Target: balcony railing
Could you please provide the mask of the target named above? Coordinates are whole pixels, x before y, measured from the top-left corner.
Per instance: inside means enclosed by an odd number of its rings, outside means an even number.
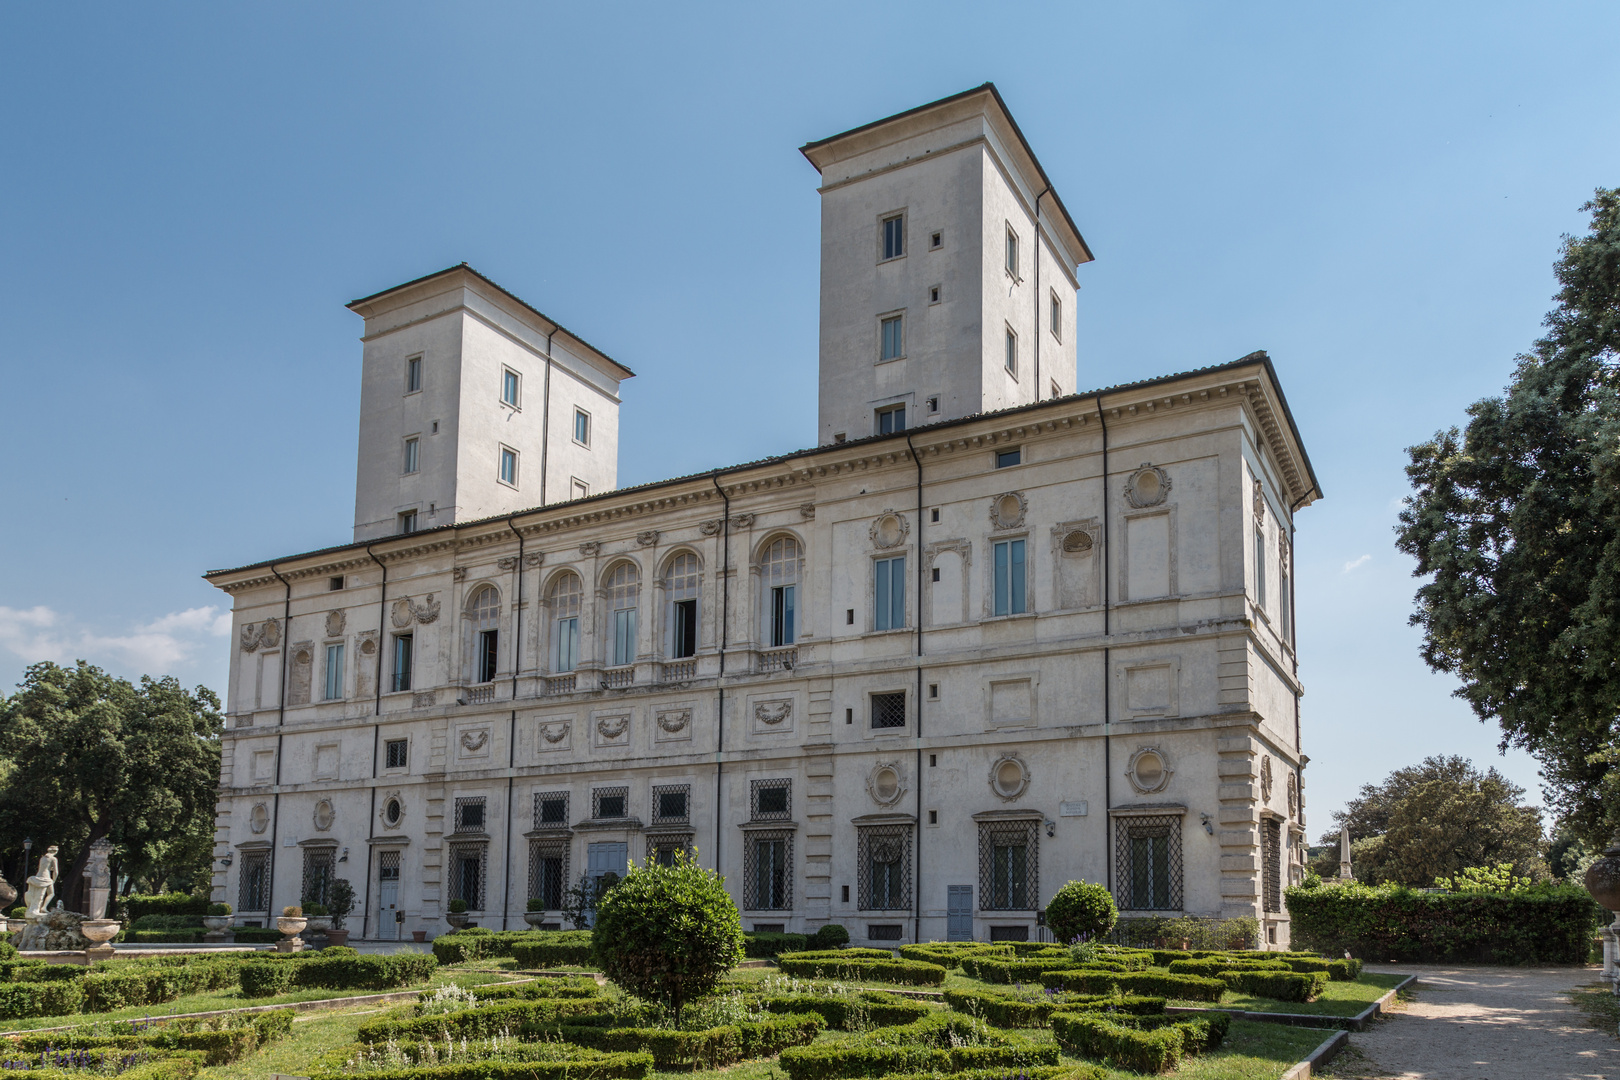
[[[576,675],[572,673],[545,678],[545,694],[549,696],[574,692],[576,688]]]
[[[495,698],[495,685],[491,683],[468,688],[465,693],[465,697],[468,704],[483,704],[493,702]]]
[[[759,652],[756,659],[756,671],[762,673],[778,671],[792,671],[797,665],[797,647],[781,647]]]
[[[668,663],[662,664],[662,681],[666,683],[689,681],[696,677],[696,659],[685,659]]]
[[[608,689],[622,688],[631,686],[634,681],[634,668],[630,666],[604,669],[601,673],[601,684],[603,688]]]

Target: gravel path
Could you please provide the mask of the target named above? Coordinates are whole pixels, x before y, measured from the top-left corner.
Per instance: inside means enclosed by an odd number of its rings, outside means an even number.
[[[1568,1001],[1569,990],[1596,982],[1599,968],[1528,968],[1403,965],[1386,967],[1369,965],[1368,971],[1419,976],[1416,999],[1351,1038],[1351,1050],[1329,1067],[1328,1075],[1338,1077],[1390,1077],[1405,1080],[1620,1080],[1620,1037],[1594,1029]]]

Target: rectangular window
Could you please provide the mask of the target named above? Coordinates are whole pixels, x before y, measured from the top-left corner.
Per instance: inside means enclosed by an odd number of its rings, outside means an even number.
[[[772,590],[772,646],[776,647],[793,644],[795,640],[795,585],[776,586]]]
[[[497,672],[498,638],[499,630],[492,629],[479,632],[477,636],[476,654],[478,683],[485,683],[493,681]]]
[[[1029,910],[1035,908],[1039,885],[1038,862],[1038,819],[986,822],[980,824],[979,846],[981,903],[986,910]]]
[[[687,599],[674,602],[672,611],[673,623],[672,657],[677,659],[695,656],[697,641],[697,599]]]
[[[1286,644],[1292,644],[1291,600],[1288,554],[1286,549],[1280,554],[1279,569],[1279,603],[1281,622],[1281,637]]]
[[[1019,279],[1019,241],[1017,235],[1009,228],[1006,233],[1005,262],[1006,271],[1016,279]]]
[[[403,472],[407,474],[417,473],[419,466],[419,441],[416,437],[405,440],[404,449],[404,465]]]
[[[582,410],[576,409],[574,415],[574,438],[576,442],[586,446],[590,445],[590,416]]]
[[[519,374],[507,368],[503,372],[502,387],[502,400],[505,404],[515,407],[519,405]]]
[[[409,743],[408,739],[392,739],[385,742],[385,768],[392,769],[402,769],[407,767]]]
[[[860,870],[858,905],[860,910],[901,910],[911,907],[911,851],[912,825],[907,824],[858,827],[858,846],[857,859]]]
[[[409,534],[417,531],[417,514],[415,510],[402,512],[397,515],[397,532],[401,535]]]
[[[484,797],[457,797],[454,806],[454,827],[456,833],[484,831],[485,826],[485,810],[486,802]]]
[[[589,496],[589,485],[584,481],[574,478],[571,482],[571,497],[574,499],[582,499]]]
[[[516,486],[518,473],[518,455],[516,451],[502,446],[500,451],[499,464],[499,480],[509,485]]]
[[[1262,886],[1263,910],[1267,912],[1278,912],[1282,911],[1281,866],[1281,822],[1273,817],[1262,822]]]
[[[1059,384],[1054,380],[1050,385],[1050,397],[1055,399],[1062,396],[1062,392]]]
[[[335,850],[329,849],[306,849],[304,855],[304,870],[299,903],[326,905],[329,898],[329,889],[333,874]]]
[[[413,647],[414,638],[411,634],[395,635],[394,644],[392,687],[393,692],[409,691],[412,687]]]
[[[900,257],[905,254],[904,231],[904,215],[896,215],[882,220],[882,259],[887,260]]]
[[[344,654],[345,648],[343,644],[333,644],[326,647],[325,700],[336,700],[343,697],[344,677]]]
[[[569,797],[567,792],[537,792],[534,797],[534,823],[536,828],[566,826],[568,822],[568,809]]]
[[[904,404],[877,409],[876,414],[876,422],[877,434],[884,435],[902,432],[906,429],[906,410]]]
[[[943,243],[943,235],[942,231],[935,231],[930,234],[930,249],[937,249],[941,248]]]
[[[422,387],[422,358],[418,356],[407,359],[407,377],[406,394],[413,393],[420,391]]]
[[[791,818],[791,780],[786,778],[751,781],[751,820],[786,820]]]
[[[1266,562],[1265,539],[1263,530],[1256,530],[1254,541],[1255,583],[1255,602],[1257,607],[1263,609],[1267,606],[1266,577]]]
[[[469,911],[480,911],[483,907],[484,857],[486,844],[462,844],[450,846],[450,900],[464,900]]]
[[[997,452],[995,465],[997,469],[1021,464],[1021,447],[1015,449]]]
[[[683,822],[689,820],[689,785],[667,786],[657,786],[653,787],[653,823],[658,824],[674,822]]]
[[[247,852],[242,855],[241,876],[238,909],[242,911],[265,911],[268,904],[268,852]]]
[[[1007,329],[1005,336],[1005,369],[1016,377],[1018,370],[1018,343],[1017,336],[1011,329]]]
[[[636,608],[626,608],[613,611],[613,625],[614,633],[611,662],[615,667],[634,663],[636,648]]]
[[[1116,902],[1121,909],[1145,911],[1178,911],[1182,905],[1181,817],[1173,815],[1123,818],[1116,822],[1116,861],[1120,868],[1116,886]]]
[[[1049,327],[1051,334],[1061,340],[1062,332],[1062,305],[1057,295],[1054,291],[1049,298]]]
[[[906,624],[905,611],[905,559],[904,556],[877,560],[874,564],[874,629],[880,631],[903,628]]]
[[[941,298],[941,293],[942,287],[939,285],[934,285],[929,288],[929,304],[936,304],[940,302]]]
[[[1001,616],[1025,613],[1027,609],[1025,541],[1020,539],[994,543],[994,615]]]
[[[785,910],[791,908],[790,888],[791,880],[790,861],[791,833],[774,834],[753,834],[745,850],[745,908],[752,910]]]
[[[881,336],[880,361],[885,361],[901,358],[904,354],[903,316],[898,315],[882,319],[880,324]]]
[[[345,579],[343,575],[337,575],[329,578],[329,591],[339,591],[343,589]]]
[[[906,694],[902,691],[887,693],[873,694],[870,699],[871,717],[871,728],[878,729],[904,728],[906,724]]]
[[[593,817],[599,819],[617,819],[626,817],[628,813],[628,787],[613,787],[593,789],[592,795],[593,803]]]
[[[557,620],[557,633],[555,671],[559,673],[572,672],[578,663],[579,638],[579,617],[570,617]]]
[[[546,910],[562,909],[566,887],[568,849],[566,841],[533,839],[530,846],[530,879],[529,888],[530,898],[540,900]]]

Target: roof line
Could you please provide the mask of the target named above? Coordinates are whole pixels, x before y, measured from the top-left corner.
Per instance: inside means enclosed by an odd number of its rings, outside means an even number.
[[[795,459],[903,438],[908,434],[937,431],[994,418],[1014,416],[1064,401],[1075,401],[1128,390],[1141,389],[1194,376],[1223,372],[1256,363],[1263,365],[1269,377],[1310,481],[1310,490],[1322,494],[1269,355],[1260,349],[1233,361],[1038,401],[1033,403],[928,424],[896,434],[879,435],[820,446],[612,490],[580,498],[441,526],[407,534],[382,537],[268,559],[237,567],[212,570],[202,575],[204,579],[261,568],[272,564],[350,550],[358,550],[388,540],[419,540],[425,537],[569,506],[578,506],[688,482],[707,476],[717,476],[781,463]]]
[[[1066,207],[998,89],[992,81],[986,81],[978,86],[864,124],[832,136],[809,142],[800,147],[800,151],[814,167],[809,151],[880,126],[949,104],[987,90],[994,98],[1026,153],[1035,167],[1036,171],[1067,225],[1078,239],[1088,261],[1094,261],[1095,257]]]
[[[463,261],[455,265],[382,290],[351,301],[345,305],[351,311],[358,306],[395,292],[462,270],[470,274],[547,322],[555,329],[574,339],[607,361],[627,373],[627,377],[634,377],[636,373],[627,367],[512,292]]]

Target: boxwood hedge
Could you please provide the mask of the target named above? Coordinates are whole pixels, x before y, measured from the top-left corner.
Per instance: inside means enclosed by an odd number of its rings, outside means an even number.
[[[1077,1012],[1054,1014],[1052,1028],[1058,1043],[1066,1050],[1080,1056],[1104,1061],[1121,1068],[1147,1073],[1159,1073],[1176,1067],[1186,1055],[1199,1053],[1218,1047],[1228,1031],[1230,1018],[1223,1014],[1187,1019],[1164,1016],[1129,1016]]]

